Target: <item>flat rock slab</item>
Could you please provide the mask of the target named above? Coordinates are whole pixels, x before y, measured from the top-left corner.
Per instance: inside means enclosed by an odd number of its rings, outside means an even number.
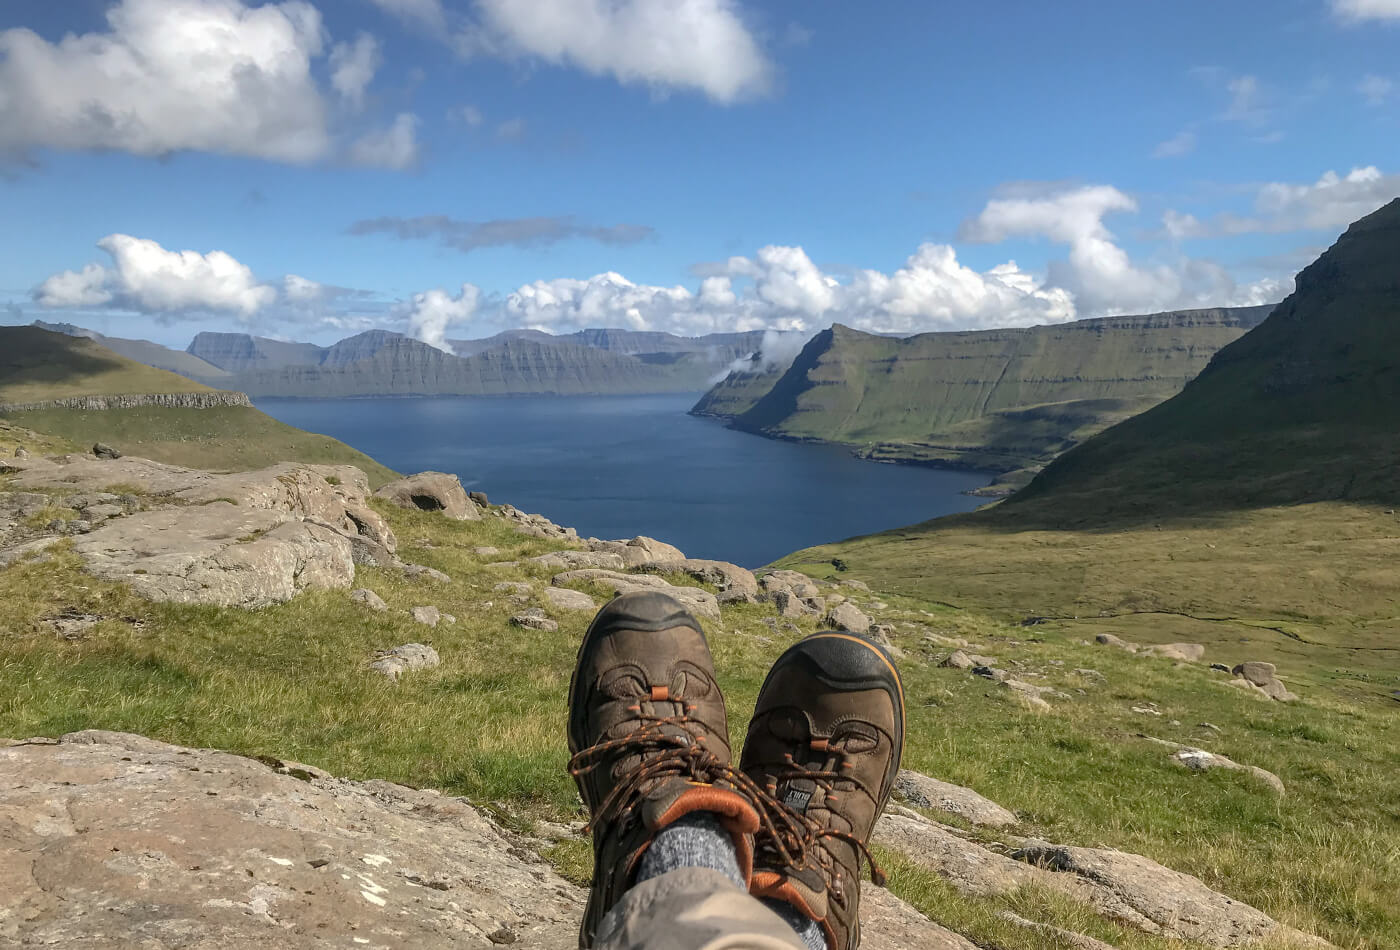
[[[555,587],[549,587],[542,590],[542,595],[552,606],[562,609],[591,611],[597,608],[596,602],[588,595],[582,592],[565,588]]]
[[[1241,947],[1272,940],[1276,946],[1330,948],[1327,942],[1280,924],[1255,908],[1215,891],[1194,877],[1167,868],[1146,857],[1112,850],[1067,847],[1024,838],[1010,856],[1000,854],[931,821],[888,813],[877,824],[875,841],[898,851],[948,881],[957,891],[978,896],[1008,895],[1025,886],[1034,885],[1064,894],[1118,923],[1167,938],[1191,940],[1214,947]]]
[[[377,781],[352,783],[296,766],[278,771],[258,761],[212,751],[190,750],[121,733],[75,733],[54,744],[0,747],[0,867],[0,943],[112,950],[123,948],[229,950],[260,946],[305,950],[363,946],[405,948],[513,945],[554,950],[576,948],[582,894],[538,859],[523,851],[474,809],[457,799]]]
[[[237,950],[257,946],[309,950],[362,946],[410,950],[507,945],[535,950],[575,950],[585,894],[462,800],[378,781],[338,780],[310,766],[259,761],[219,752],[182,748],[128,734],[87,732],[10,746],[0,739],[0,815],[0,943],[107,950]],[[866,884],[861,899],[864,950],[975,950],[974,944],[925,917],[883,889]]]
[[[671,596],[695,614],[716,620],[720,618],[720,608],[716,596],[700,588],[673,585],[659,577],[647,574],[630,574],[601,569],[583,569],[560,573],[552,579],[553,586],[564,587],[579,583],[596,583],[608,588],[619,594],[635,590],[659,590]]]
[[[1014,813],[970,789],[940,780],[906,769],[900,769],[895,784],[895,791],[910,804],[918,807],[938,810],[957,815],[977,825],[989,827],[1003,827],[1016,824],[1017,819]]]

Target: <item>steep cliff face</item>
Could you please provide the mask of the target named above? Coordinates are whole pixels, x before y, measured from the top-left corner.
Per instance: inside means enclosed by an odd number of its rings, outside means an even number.
[[[758,353],[743,361],[742,366],[731,369],[727,375],[709,388],[691,410],[693,415],[732,419],[745,413],[768,393],[783,375],[784,369],[767,366]]]
[[[1076,442],[1179,391],[1219,349],[1259,323],[1271,308],[1255,307],[1116,317],[1024,329],[924,334],[903,339],[876,336],[838,325],[817,335],[767,393],[733,419],[737,427],[779,437],[853,444],[874,457],[951,463],[1004,470],[1042,463]],[[727,400],[737,409],[762,380],[740,378],[705,403],[713,410]]]
[[[1393,502],[1400,498],[1400,351],[1400,203],[1399,199],[1352,225],[1327,252],[1297,276],[1297,289],[1258,328],[1223,349],[1179,395],[1085,443],[1046,469],[1028,489],[1008,503],[1008,510],[1079,511],[1086,520],[1117,512],[1289,504],[1335,499]]]
[[[237,333],[200,332],[192,342],[186,351],[229,373],[237,373],[302,365],[314,365],[321,362],[325,349],[314,344],[280,341]]]
[[[542,394],[603,394],[684,391],[673,366],[650,364],[638,358],[588,347],[554,343],[542,344],[530,339],[508,339],[470,357],[455,357],[411,338],[385,331],[372,331],[331,346],[321,364],[238,374],[237,386],[255,396],[493,395]]]

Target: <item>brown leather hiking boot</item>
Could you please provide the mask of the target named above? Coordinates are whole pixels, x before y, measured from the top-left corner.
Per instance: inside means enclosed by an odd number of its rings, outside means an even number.
[[[860,943],[859,912],[861,858],[870,859],[872,880],[883,886],[884,876],[868,852],[867,841],[892,791],[901,758],[905,724],[902,683],[891,657],[875,641],[853,633],[817,632],[789,648],[775,663],[761,689],[741,757],[741,769],[780,804],[779,813],[758,833],[751,892],[754,896],[784,900],[821,925],[831,950],[854,950]]]
[[[569,767],[591,816],[595,859],[593,884],[580,933],[580,947],[591,947],[601,919],[631,885],[642,854],[659,830],[695,810],[713,813],[734,837],[739,865],[747,881],[752,867],[751,835],[760,824],[751,793],[753,785],[732,766],[724,699],[714,677],[710,650],[699,622],[675,600],[659,592],[634,592],[618,597],[601,609],[583,639],[570,689],[569,746],[573,754]]]

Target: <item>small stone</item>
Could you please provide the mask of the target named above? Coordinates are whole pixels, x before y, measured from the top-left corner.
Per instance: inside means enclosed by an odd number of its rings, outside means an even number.
[[[375,611],[384,611],[388,609],[384,600],[372,590],[362,588],[351,591],[350,598],[353,602],[361,604]]]
[[[482,557],[493,557],[500,554],[500,549],[493,546],[478,546],[473,549],[473,553]]]
[[[1231,673],[1231,668],[1227,665],[1219,663],[1212,663],[1209,668],[1210,670],[1228,673]]]
[[[409,643],[392,649],[376,652],[377,659],[370,663],[369,668],[386,676],[391,680],[396,680],[405,672],[434,668],[441,664],[440,658],[436,650],[430,646],[417,643]]]
[[[441,583],[451,583],[451,578],[443,572],[423,565],[411,564],[405,564],[402,569],[405,576],[412,579],[426,579]]]
[[[554,607],[571,610],[594,610],[597,606],[593,598],[586,594],[578,591],[566,588],[550,587],[544,589],[543,596]]]
[[[482,508],[489,507],[489,500],[486,492],[476,491],[472,491],[467,494],[470,500]]]
[[[1209,722],[1202,722],[1197,724],[1198,727],[1218,734],[1222,732],[1221,727]]]
[[[1104,633],[1096,635],[1095,640],[1098,644],[1113,646],[1131,652],[1137,652],[1137,646],[1126,641],[1115,635]]]
[[[98,458],[111,460],[120,459],[123,454],[106,443],[98,442],[92,446],[92,454]]]
[[[975,665],[971,671],[974,675],[1002,683],[1008,682],[1008,678],[1009,674],[1004,670],[984,665]]]
[[[1202,644],[1186,643],[1170,643],[1172,644],[1154,645],[1146,647],[1142,652],[1171,659],[1192,662],[1200,660],[1204,656],[1205,648]]]
[[[882,623],[876,623],[871,625],[869,631],[869,635],[877,642],[887,647],[893,646],[891,638],[895,631],[894,625]]]
[[[532,585],[526,582],[514,581],[506,581],[495,584],[492,589],[494,592],[507,592],[525,595],[529,595],[533,590]]]
[[[14,452],[14,458],[21,460],[30,459],[30,453],[22,447],[17,447]]]
[[[514,625],[525,628],[552,632],[558,630],[558,623],[547,616],[541,608],[530,608],[512,617],[510,622]]]
[[[977,665],[967,654],[959,649],[943,659],[939,664],[939,667],[961,669],[971,669]]]
[[[438,608],[431,606],[421,606],[412,608],[411,612],[413,619],[419,623],[434,627],[441,621],[442,617],[441,613]]]

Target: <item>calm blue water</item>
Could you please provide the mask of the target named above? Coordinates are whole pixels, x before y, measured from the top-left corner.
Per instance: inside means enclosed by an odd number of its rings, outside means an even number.
[[[684,394],[659,396],[258,400],[257,407],[287,424],[339,438],[397,471],[440,470],[458,474],[468,489],[486,491],[494,503],[508,503],[576,528],[584,537],[625,538],[645,533],[676,545],[692,557],[720,559],[755,568],[802,547],[918,522],[942,514],[971,510],[980,500],[959,493],[986,483],[987,476],[856,460],[841,448],[786,443],[731,430],[720,423],[685,415],[697,397]]]

